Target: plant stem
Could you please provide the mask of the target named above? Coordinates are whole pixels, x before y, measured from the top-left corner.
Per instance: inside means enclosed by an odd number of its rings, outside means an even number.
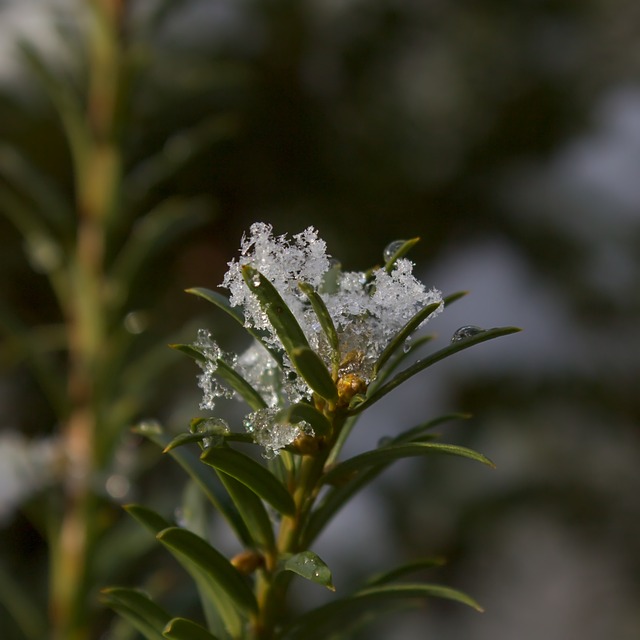
[[[325,447],[312,454],[303,455],[297,474],[293,496],[297,511],[291,516],[282,516],[277,543],[277,552],[279,557],[303,551],[301,547],[301,533],[311,512],[319,491],[320,481],[327,461],[335,444],[339,441],[339,433],[344,424],[344,415],[332,413],[329,417],[333,424],[332,437]],[[259,617],[254,626],[255,638],[262,640],[273,640],[276,624],[283,621],[286,604],[287,591],[294,574],[286,571],[276,575],[273,571],[270,576],[263,576],[257,583],[257,596],[260,609]]]
[[[91,590],[91,562],[94,543],[100,532],[98,513],[99,502],[94,485],[100,461],[105,459],[100,450],[100,396],[99,383],[108,341],[105,318],[108,307],[105,249],[108,224],[119,190],[120,155],[115,136],[115,120],[120,68],[120,56],[118,35],[123,3],[116,0],[91,0],[91,27],[88,38],[89,56],[89,79],[86,120],[86,147],[81,157],[74,156],[76,182],[78,223],[75,249],[67,268],[67,296],[60,303],[65,315],[69,357],[67,389],[70,409],[61,429],[62,446],[67,455],[66,477],[63,487],[62,518],[52,538],[50,617],[52,640],[86,640],[93,636],[87,593]]]

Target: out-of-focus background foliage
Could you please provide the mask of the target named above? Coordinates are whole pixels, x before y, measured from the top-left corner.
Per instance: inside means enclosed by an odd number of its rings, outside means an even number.
[[[639,5],[629,0],[548,1],[328,0],[102,1],[118,8],[117,42],[122,49],[117,141],[122,160],[120,207],[128,216],[110,236],[112,259],[159,202],[200,217],[132,283],[122,318],[136,343],[114,376],[136,384],[132,361],[149,346],[189,338],[205,324],[230,349],[239,338],[229,323],[182,293],[186,286],[216,286],[251,221],[273,222],[277,233],[297,232],[313,224],[346,269],[361,269],[381,260],[382,248],[393,238],[422,237],[413,255],[423,280],[447,293],[466,288],[471,294],[438,318],[433,327],[443,342],[461,324],[523,326],[524,333],[467,352],[430,370],[386,401],[358,430],[351,450],[374,446],[379,437],[444,412],[468,410],[474,417],[447,430],[448,439],[480,450],[498,463],[497,472],[450,460],[395,467],[338,519],[316,549],[333,569],[338,590],[401,560],[442,553],[450,562],[433,579],[467,590],[487,608],[483,616],[437,601],[416,612],[401,612],[363,638],[631,640],[640,636],[640,401],[640,74]],[[4,326],[0,348],[0,603],[20,584],[31,598],[12,605],[46,611],[50,539],[37,514],[56,501],[55,439],[61,429],[60,416],[34,378],[31,355],[15,345],[16,324],[48,348],[46,362],[64,372],[66,355],[55,346],[63,318],[44,274],[58,258],[50,244],[25,241],[15,223],[25,202],[62,206],[33,176],[42,176],[62,200],[77,201],[78,181],[50,84],[59,81],[77,97],[81,110],[92,82],[87,7],[98,0],[5,0],[0,5],[0,208],[9,215],[0,217],[0,289]],[[110,523],[120,523],[118,503],[139,500],[166,510],[178,501],[183,480],[179,470],[124,430],[91,482]],[[184,430],[199,401],[193,367],[169,351],[149,385],[140,385],[130,419],[159,418],[173,431]],[[106,558],[95,558],[86,593],[93,638],[111,637],[109,618],[95,604],[97,589],[109,582],[140,584],[143,578],[170,594],[180,579],[173,565],[158,573],[140,541],[140,555],[115,569]],[[0,606],[2,638],[23,638],[25,632],[7,607]]]

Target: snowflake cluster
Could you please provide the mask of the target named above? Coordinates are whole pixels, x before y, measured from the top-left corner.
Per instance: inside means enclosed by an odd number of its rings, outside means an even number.
[[[442,302],[441,293],[435,289],[428,290],[413,275],[413,262],[400,257],[389,270],[383,266],[370,272],[342,272],[338,263],[327,255],[325,242],[319,238],[313,226],[289,239],[285,236],[274,236],[272,226],[265,223],[254,223],[241,243],[240,256],[230,262],[222,284],[230,293],[230,304],[243,309],[245,326],[264,331],[266,344],[278,351],[283,351],[279,339],[257,299],[243,279],[242,266],[249,265],[261,272],[275,287],[296,318],[313,349],[329,364],[330,350],[317,317],[299,286],[300,281],[312,285],[322,298],[331,316],[339,338],[343,373],[355,373],[367,382],[371,379],[374,363],[392,338],[417,311],[429,304]],[[201,332],[195,346],[201,349],[207,359],[198,382],[204,391],[203,407],[212,408],[216,397],[227,394],[225,388],[215,380],[216,360],[221,358],[236,369],[264,398],[269,407],[279,407],[312,395],[303,379],[296,374],[284,353],[284,372],[262,346],[256,344],[239,357],[225,356],[206,331]],[[442,303],[429,317],[434,316],[442,310]],[[385,259],[391,257],[386,249]]]
[[[255,223],[250,227],[250,236],[242,238],[240,259],[228,263],[229,269],[224,277],[222,285],[230,291],[230,302],[232,306],[241,306],[244,311],[247,326],[273,331],[256,298],[246,285],[242,276],[242,266],[251,265],[263,274],[276,288],[299,320],[304,297],[298,286],[298,282],[302,281],[318,287],[322,284],[324,275],[328,270],[330,265],[325,242],[317,237],[317,232],[311,227],[293,237],[293,242],[289,242],[285,236],[273,237],[271,224]],[[277,336],[273,335],[273,345],[278,346]]]
[[[265,448],[264,457],[268,459],[277,455],[278,451],[293,442],[304,434],[313,435],[313,429],[304,421],[294,424],[279,422],[277,416],[279,409],[274,407],[270,407],[248,414],[244,420],[244,425],[247,431],[253,435],[254,441]]]
[[[198,377],[198,385],[203,391],[203,398],[200,404],[200,408],[213,410],[217,398],[221,397],[232,398],[232,392],[219,382],[216,376],[218,366],[217,361],[222,360],[226,361],[228,358],[222,351],[216,342],[212,340],[210,332],[201,328],[198,332],[198,336],[193,346],[197,348],[203,355],[205,359],[204,363],[201,363],[202,372]],[[235,364],[233,356],[231,364]]]

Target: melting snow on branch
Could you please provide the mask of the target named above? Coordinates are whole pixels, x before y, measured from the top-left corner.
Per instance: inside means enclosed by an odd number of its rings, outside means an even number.
[[[265,331],[265,343],[279,352],[284,350],[258,300],[243,280],[242,266],[249,265],[261,272],[275,287],[300,324],[311,346],[330,365],[330,349],[317,317],[298,285],[302,282],[312,285],[322,298],[333,320],[340,342],[341,373],[355,373],[368,383],[372,377],[372,366],[391,339],[417,311],[429,304],[442,302],[441,293],[435,289],[428,290],[413,275],[413,262],[400,257],[389,272],[383,267],[375,269],[370,273],[341,271],[338,263],[327,254],[325,242],[319,238],[313,226],[289,239],[284,235],[274,237],[271,225],[256,222],[241,242],[240,256],[229,263],[222,285],[230,291],[230,305],[242,308],[246,326]],[[198,382],[204,392],[202,408],[212,409],[216,397],[234,395],[215,379],[216,361],[221,359],[235,368],[263,397],[271,409],[311,396],[311,391],[301,377],[297,375],[283,352],[284,370],[280,369],[268,352],[257,344],[239,357],[225,355],[206,331],[201,330],[196,345],[207,358]],[[428,317],[430,318],[442,311],[442,305]],[[290,435],[297,430],[289,428]]]

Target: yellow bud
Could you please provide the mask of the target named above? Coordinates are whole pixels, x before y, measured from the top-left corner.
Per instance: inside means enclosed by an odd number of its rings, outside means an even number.
[[[367,382],[356,374],[354,373],[348,373],[338,379],[337,383],[338,395],[338,406],[347,406],[353,397],[358,394],[364,394],[367,389]]]
[[[320,439],[310,435],[303,434],[292,443],[292,447],[295,448],[296,452],[303,455],[312,455],[318,452],[321,444]]]
[[[264,566],[264,557],[258,552],[251,550],[248,550],[241,552],[235,556],[230,560],[231,564],[241,573],[244,575],[249,575],[255,571],[255,570]]]

